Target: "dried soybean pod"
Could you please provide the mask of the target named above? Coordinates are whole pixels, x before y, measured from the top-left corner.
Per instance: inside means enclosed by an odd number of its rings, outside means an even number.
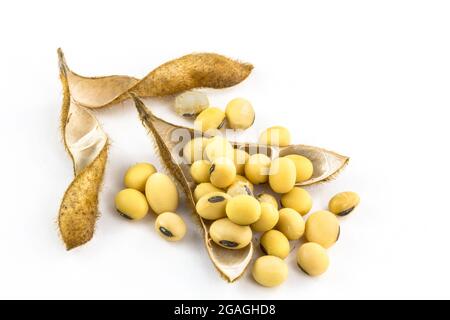
[[[352,212],[359,203],[360,199],[357,193],[353,192],[342,192],[337,194],[330,200],[329,205],[329,210],[333,213],[339,216],[345,216]]]
[[[229,87],[238,84],[247,78],[253,68],[252,64],[241,63],[218,54],[210,53],[199,53],[186,55],[163,64],[152,71],[141,80],[126,76],[84,77],[72,72],[67,66],[61,48],[58,52],[60,64],[67,70],[68,83],[74,100],[77,104],[90,108],[99,108],[108,106],[128,99],[130,91],[141,97],[159,97],[171,95],[197,88],[207,87],[216,89]]]
[[[62,83],[64,96],[61,113],[61,127],[64,144],[73,162],[75,177],[67,189],[62,200],[59,211],[58,220],[59,231],[67,249],[69,250],[84,244],[92,238],[98,213],[98,196],[102,182],[107,159],[108,142],[107,137],[94,116],[84,108],[77,105],[72,99],[68,81],[68,70],[60,63],[60,78]]]

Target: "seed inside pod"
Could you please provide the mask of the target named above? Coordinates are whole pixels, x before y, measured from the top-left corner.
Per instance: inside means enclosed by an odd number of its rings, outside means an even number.
[[[208,144],[210,140],[209,138],[201,137],[199,137],[189,140],[183,148],[183,156],[189,165],[196,161],[201,160],[205,158],[204,155],[205,149]]]
[[[260,204],[254,197],[247,195],[239,195],[232,198],[227,202],[226,211],[227,217],[233,222],[240,225],[249,225],[255,222],[260,218],[261,214],[261,208]]]
[[[209,101],[207,96],[203,93],[195,91],[188,91],[176,96],[174,104],[175,110],[177,114],[187,117],[191,117],[201,112],[209,106]]]
[[[272,195],[267,193],[262,193],[258,195],[257,198],[261,203],[269,203],[273,205],[277,210],[278,212],[279,206],[278,200]]]
[[[241,226],[234,223],[227,218],[223,218],[215,221],[211,224],[209,232],[212,240],[217,244],[225,248],[230,249],[240,249],[245,247],[251,242],[252,234],[250,227],[246,226]]]
[[[205,148],[205,152],[206,156],[209,161],[214,162],[214,160],[218,158],[225,157],[230,159],[233,160],[234,156],[234,150],[231,144],[224,138],[220,136],[215,136],[209,140],[207,145]]]
[[[299,183],[308,180],[312,177],[314,169],[313,166],[312,162],[307,158],[301,155],[295,154],[284,156],[287,158],[293,161],[295,165],[296,169],[296,183]]]
[[[274,126],[265,130],[261,135],[259,141],[261,144],[277,146],[284,147],[290,145],[291,141],[291,136],[289,131],[287,128],[280,126]]]
[[[196,186],[193,193],[195,202],[199,202],[197,201],[203,196],[209,193],[216,192],[222,192],[222,190],[212,185],[211,183],[207,182],[205,183],[201,183]]]
[[[259,184],[264,183],[268,181],[268,177],[271,161],[269,157],[263,154],[252,154],[249,158],[245,165],[245,174],[248,180],[254,184]]]
[[[227,190],[227,194],[228,194],[232,197],[238,196],[239,195],[246,195],[253,196],[253,192],[252,191],[246,183],[239,181],[238,182],[234,182]]]
[[[190,169],[190,173],[192,177],[196,183],[200,183],[209,182],[210,178],[210,174],[211,164],[208,160],[197,160],[192,164]]]
[[[226,188],[232,184],[236,176],[236,169],[234,165],[233,161],[225,157],[216,158],[213,163],[211,167],[210,174],[210,182],[215,186],[219,188]]]
[[[343,192],[335,195],[329,202],[329,210],[333,213],[339,216],[345,216],[352,212],[359,203],[360,199],[357,193],[353,192]]]
[[[223,192],[214,192],[205,195],[201,197],[198,201],[196,205],[196,209],[198,214],[205,219],[210,220],[214,220],[222,218],[226,216],[226,212],[225,210],[227,202],[231,197],[227,194]]]

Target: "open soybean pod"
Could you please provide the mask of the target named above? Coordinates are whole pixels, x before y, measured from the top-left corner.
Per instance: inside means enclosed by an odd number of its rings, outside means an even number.
[[[210,222],[201,218],[195,211],[194,191],[197,185],[190,174],[190,166],[183,161],[175,161],[183,156],[176,151],[181,151],[179,139],[173,137],[187,136],[191,139],[200,134],[192,129],[172,124],[155,116],[136,95],[132,95],[141,120],[144,125],[153,135],[164,163],[181,185],[191,206],[203,229],[204,241],[207,251],[214,265],[219,272],[227,281],[232,282],[241,277],[250,262],[254,251],[252,243],[241,249],[229,250],[214,243],[209,234]],[[281,148],[255,144],[230,142],[233,146],[244,150],[250,154],[263,153],[272,159],[280,155],[285,155],[294,153],[303,155],[312,160],[316,172],[310,179],[302,182],[302,185],[308,185],[329,180],[336,176],[339,172],[348,162],[348,158],[333,152],[311,146],[293,145]],[[180,130],[186,132],[182,136]],[[185,144],[190,142],[184,140]]]
[[[79,105],[90,108],[102,108],[125,100],[129,98],[128,92],[132,92],[141,97],[159,97],[171,95],[202,87],[219,89],[228,87],[238,84],[247,78],[253,69],[251,64],[239,62],[215,53],[201,53],[189,54],[165,63],[155,69],[141,79],[125,76],[116,75],[100,77],[86,77],[79,75],[68,68],[61,50],[59,50],[60,62],[66,70],[69,87],[72,94],[72,99]]]
[[[167,62],[154,70],[141,80],[126,76],[84,77],[70,70],[66,62],[62,50],[58,49],[60,73],[64,96],[61,112],[61,125],[64,144],[73,162],[75,177],[65,192],[59,211],[58,222],[60,232],[67,249],[75,248],[87,242],[92,238],[98,213],[98,197],[106,165],[108,145],[108,139],[95,117],[89,110],[109,106],[129,98],[130,90],[143,97],[159,97],[179,93],[187,90],[201,87],[222,88],[234,85],[244,80],[251,73],[252,65],[238,62],[217,54],[208,53],[192,54]]]

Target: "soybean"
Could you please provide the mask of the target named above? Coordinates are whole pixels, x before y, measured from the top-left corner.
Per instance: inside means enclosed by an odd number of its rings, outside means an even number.
[[[279,213],[276,207],[270,203],[264,202],[263,202],[259,205],[261,205],[261,215],[258,221],[257,221],[251,225],[251,227],[254,231],[259,232],[264,232],[268,231],[272,229],[277,225],[279,218]]]
[[[236,169],[234,165],[233,161],[225,157],[215,159],[210,169],[210,182],[215,186],[219,188],[226,188],[232,184],[236,176]]]
[[[182,116],[187,117],[191,117],[196,115],[204,110],[209,107],[209,102],[208,98],[204,93],[193,91],[186,91],[175,98],[174,106],[176,113]]]
[[[246,151],[239,149],[234,149],[234,160],[233,158],[236,168],[237,174],[241,175],[245,174],[245,164],[247,161],[249,157],[249,155]]]
[[[261,144],[268,145],[278,146],[282,147],[290,145],[291,141],[291,137],[290,133],[287,128],[280,126],[274,126],[267,129],[260,135],[260,139],[259,140]]]
[[[273,287],[277,286],[281,284],[287,279],[288,273],[288,269],[287,265],[285,261],[275,256],[263,256],[257,259],[254,264],[252,270],[252,275],[256,282],[263,286],[268,287]]]
[[[155,167],[151,164],[147,163],[139,163],[130,167],[126,172],[124,178],[124,184],[126,188],[130,188],[135,189],[141,192],[145,192],[145,185],[148,178],[157,171]]]
[[[257,198],[261,203],[265,203],[264,202],[272,204],[277,210],[279,209],[279,205],[278,201],[273,195],[266,193],[262,193],[258,195]]]
[[[246,129],[252,126],[255,120],[255,113],[253,108],[251,104],[248,100],[241,98],[235,98],[228,103],[225,110],[228,126],[233,129]]]
[[[284,260],[289,254],[290,250],[290,245],[288,240],[284,234],[277,230],[271,230],[266,232],[261,236],[260,243],[261,250],[266,254],[276,256]]]
[[[201,197],[198,201],[196,205],[196,210],[199,215],[203,218],[209,220],[214,220],[226,217],[226,207],[228,200],[232,198],[224,192],[213,192],[205,195]]]
[[[303,235],[305,230],[305,223],[301,215],[293,209],[289,208],[284,208],[279,211],[279,219],[277,224],[276,229],[283,233],[287,238],[289,240],[296,240],[300,239]]]
[[[269,184],[271,188],[274,192],[281,193],[287,193],[293,189],[296,181],[296,168],[293,161],[287,158],[278,158],[273,160],[270,166],[269,173]]]
[[[145,195],[134,189],[129,188],[122,190],[116,195],[115,200],[115,204],[116,208],[122,216],[132,220],[139,220],[146,216],[149,209],[147,201]]]
[[[232,145],[224,138],[220,136],[215,136],[208,141],[208,145],[205,148],[205,153],[208,160],[212,162],[216,159],[221,157],[225,157],[230,159],[233,160],[234,158],[234,150]]]
[[[190,169],[190,173],[192,177],[197,184],[200,183],[209,182],[210,180],[210,173],[211,163],[207,160],[197,160],[191,165]]]
[[[228,200],[226,207],[226,214],[229,219],[233,222],[240,225],[249,225],[255,222],[260,218],[261,214],[261,208],[260,204],[254,197],[247,195],[239,195]]]
[[[335,195],[329,202],[328,206],[330,211],[335,214],[339,216],[345,216],[352,212],[359,203],[360,199],[357,193],[353,192],[343,192]]]
[[[209,182],[205,182],[207,183],[202,183],[198,184],[194,190],[194,198],[195,202],[199,202],[197,201],[203,196],[209,193],[216,192],[220,192],[224,191],[216,187]]]
[[[150,206],[155,213],[159,215],[164,212],[175,212],[178,206],[178,192],[175,184],[167,175],[160,173],[155,173],[149,177],[146,183],[145,192],[147,200]]]
[[[224,219],[217,220],[212,223],[209,230],[209,233],[213,241],[220,246],[229,249],[240,249],[245,247],[251,242],[252,236],[252,232],[250,227],[246,226],[237,225],[227,218],[222,218]]]
[[[329,266],[329,259],[326,251],[323,247],[316,243],[310,242],[302,245],[299,249],[297,253],[297,263],[300,269],[307,274],[311,276],[318,276],[326,272]]]
[[[338,239],[340,234],[340,228],[339,223],[335,215],[328,211],[319,211],[310,215],[310,216],[306,222],[305,231],[305,235],[306,239],[310,242],[314,242],[322,246],[327,249],[333,245]]]
[[[284,207],[292,208],[303,216],[307,214],[311,210],[312,206],[312,198],[309,193],[309,192],[302,188],[294,187],[291,191],[281,196],[281,202]]]
[[[183,219],[178,215],[174,213],[170,212],[164,212],[158,216],[155,222],[155,228],[159,235],[165,239],[172,242],[179,241],[185,236],[186,232],[186,225]]]
[[[246,178],[244,176],[240,175],[237,174],[233,183],[233,184],[237,182],[241,182],[247,186],[252,192],[254,191],[254,187],[252,183]]]
[[[253,196],[253,192],[245,182],[237,181],[238,182],[234,182],[227,190],[227,194],[228,194],[232,197],[234,197],[240,195],[246,195]]]
[[[269,157],[263,154],[255,154],[251,155],[245,165],[245,175],[249,181],[255,184],[259,184],[264,183],[268,181],[268,177],[271,161]]]
[[[307,180],[311,178],[313,174],[314,169],[313,167],[313,163],[307,158],[303,156],[296,154],[291,154],[293,155],[288,155],[284,157],[287,158],[293,161],[296,167],[296,183],[299,183]]]
[[[183,155],[188,164],[191,164],[198,160],[201,160],[205,158],[204,155],[205,149],[208,144],[210,140],[209,138],[201,137],[197,137],[187,142],[183,149]]]
[[[225,113],[219,108],[209,107],[201,112],[197,117],[194,123],[194,128],[199,131],[204,132],[215,129],[221,128],[224,122],[225,117]]]

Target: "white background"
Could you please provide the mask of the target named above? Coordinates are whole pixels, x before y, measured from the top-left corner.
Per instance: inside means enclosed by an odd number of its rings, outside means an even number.
[[[152,1],[86,1],[58,1],[0,2],[1,47],[0,52],[1,123],[0,298],[219,298],[223,299],[408,298],[449,298],[450,272],[449,148],[450,68],[450,5],[448,1]],[[232,97],[243,96],[252,101],[257,113],[254,131],[247,133],[245,139],[256,139],[257,132],[270,125],[280,124],[291,128],[295,143],[311,144],[331,149],[351,157],[351,163],[336,181],[309,189],[314,197],[314,209],[324,208],[332,194],[344,190],[356,190],[361,196],[361,205],[354,214],[342,220],[341,240],[330,250],[331,268],[320,278],[308,278],[297,269],[293,254],[288,258],[289,276],[285,284],[273,290],[256,285],[248,272],[238,283],[229,284],[220,279],[203,248],[200,233],[186,210],[179,209],[189,223],[189,233],[184,241],[176,244],[165,242],[153,231],[154,216],[139,222],[129,222],[118,216],[113,207],[113,196],[121,187],[121,179],[126,168],[135,162],[148,161],[160,166],[151,142],[129,101],[97,114],[110,138],[112,145],[100,205],[101,215],[93,241],[80,248],[66,253],[57,231],[56,220],[60,200],[72,177],[72,166],[60,140],[59,113],[62,96],[58,75],[56,48],[60,46],[65,50],[67,60],[72,69],[83,75],[125,74],[140,77],[167,60],[192,52],[216,52],[253,63],[256,69],[242,85],[224,91],[209,91],[211,103],[222,108]],[[157,113],[174,122],[183,123],[165,103],[147,100]]]

